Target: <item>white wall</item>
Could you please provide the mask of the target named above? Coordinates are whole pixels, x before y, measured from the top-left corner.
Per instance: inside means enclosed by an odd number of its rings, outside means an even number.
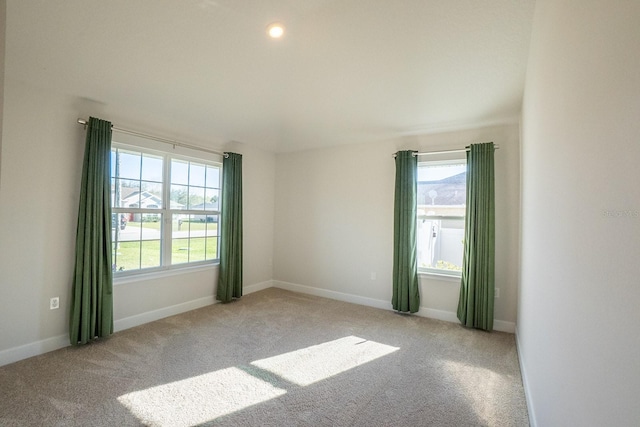
[[[407,137],[396,140],[277,155],[276,176],[275,280],[290,285],[300,285],[313,288],[317,294],[332,295],[343,293],[380,306],[390,306],[392,289],[393,201],[395,166],[392,154],[400,149],[428,150],[465,147],[468,143],[493,141],[501,147],[496,153],[496,285],[502,291],[495,305],[495,318],[508,324],[500,325],[508,330],[516,321],[516,294],[519,252],[519,125],[504,125],[447,133]],[[425,276],[420,278],[423,314],[454,320],[459,294],[459,281],[439,280]],[[376,274],[375,280],[371,280],[371,272]]]
[[[640,155],[640,1],[563,1],[539,0],[537,4],[523,110],[522,151],[522,266],[518,310],[518,332],[519,348],[533,424],[546,427],[576,425],[583,426],[628,426],[640,424],[640,336],[638,332],[640,292],[640,170],[637,163]]]
[[[4,75],[5,51],[6,29],[6,0],[0,0],[0,172],[1,172],[2,160],[2,131],[3,117],[4,95]],[[0,174],[0,187],[1,185],[1,173]]]
[[[80,182],[85,136],[83,128],[75,123],[78,117],[98,116],[125,127],[130,117],[119,117],[119,106],[107,106],[75,96],[59,93],[51,88],[36,87],[13,78],[6,78],[4,88],[5,94],[0,197],[0,349],[0,365],[67,344],[68,319]],[[274,200],[275,196],[275,155],[235,143],[223,144],[214,140],[214,149],[231,149],[243,154],[244,189],[245,254],[244,285],[249,286],[259,284],[272,278]],[[213,302],[217,280],[217,266],[181,274],[135,281],[116,282],[114,286],[114,317],[117,330]],[[49,298],[60,296],[60,310],[49,310]],[[7,67],[11,67],[12,56],[20,53],[11,51],[10,44],[7,53]],[[181,139],[179,135],[169,135],[177,139],[204,145],[206,140]],[[150,123],[143,130],[154,134],[154,124]],[[20,74],[13,70],[12,76]]]

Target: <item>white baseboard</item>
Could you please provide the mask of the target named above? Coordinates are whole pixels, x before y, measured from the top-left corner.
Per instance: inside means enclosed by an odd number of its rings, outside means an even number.
[[[460,323],[456,313],[442,310],[433,309],[422,307],[421,306],[419,310],[416,315],[433,319],[445,321],[455,323]]]
[[[531,397],[528,379],[526,369],[522,355],[521,346],[518,331],[516,327],[515,333],[516,345],[519,364],[520,366],[521,376],[523,383],[523,387],[528,411],[530,427],[537,427],[537,423],[534,409],[533,404]]]
[[[281,281],[273,280],[273,287],[306,294],[328,298],[351,303],[389,310],[392,310],[392,302],[329,290]],[[456,313],[442,310],[420,307],[420,310],[415,314],[419,316],[440,320],[456,323],[459,323]],[[501,320],[494,320],[494,330],[504,332],[515,333],[515,323]]]
[[[20,346],[7,349],[0,352],[0,366],[2,366],[22,360],[31,357],[36,356],[65,347],[70,345],[69,337],[67,334],[45,339]]]
[[[208,296],[202,298],[174,305],[128,317],[114,321],[114,332],[118,332],[127,329],[171,316],[189,311],[210,305],[216,303],[215,296]]]
[[[273,287],[273,280],[270,280],[266,281],[251,285],[243,287],[243,295],[245,295]]]
[[[392,306],[390,302],[371,298],[324,289],[286,282],[274,280],[273,283],[273,287],[291,291],[328,298],[351,303],[378,308],[391,310]]]
[[[505,321],[494,319],[494,322],[493,329],[497,331],[505,332],[515,334],[516,328],[516,323],[514,322]]]

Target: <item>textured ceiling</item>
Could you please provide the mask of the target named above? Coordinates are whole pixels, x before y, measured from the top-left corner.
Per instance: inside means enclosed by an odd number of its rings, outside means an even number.
[[[6,77],[99,104],[107,120],[115,117],[144,131],[190,135],[200,140],[236,141],[278,152],[371,141],[378,139],[517,120],[520,113],[534,4],[532,0],[138,0],[8,0],[7,13]],[[264,28],[273,21],[282,21],[288,30],[282,40],[268,40]]]

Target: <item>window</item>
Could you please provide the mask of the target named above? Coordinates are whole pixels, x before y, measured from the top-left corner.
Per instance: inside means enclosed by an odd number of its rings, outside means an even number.
[[[417,250],[418,268],[421,272],[460,277],[462,268],[466,199],[466,160],[461,160],[419,162],[418,167],[417,200]]]
[[[208,160],[190,158],[144,148],[130,146],[113,142],[111,151],[112,239],[113,270],[117,276],[190,265],[211,263],[218,259],[221,164]]]

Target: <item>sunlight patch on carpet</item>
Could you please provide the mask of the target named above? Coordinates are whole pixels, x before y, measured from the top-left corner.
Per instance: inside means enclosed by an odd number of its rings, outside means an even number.
[[[233,367],[157,386],[123,395],[118,397],[118,401],[130,410],[133,415],[146,425],[153,426],[191,426],[203,423],[248,407],[286,394],[286,390],[275,387],[269,383],[259,379],[240,369]]]
[[[485,425],[496,425],[504,414],[499,414],[499,409],[507,405],[496,404],[496,402],[501,403],[504,397],[502,396],[508,390],[512,380],[504,377],[505,376],[483,367],[470,365],[462,362],[450,360],[443,361],[443,362],[443,371],[455,380],[458,390],[462,391],[464,396],[475,413],[480,424]]]
[[[306,386],[331,377],[399,350],[398,348],[353,336],[343,338],[272,357],[252,362],[251,364],[281,377],[300,386]]]

